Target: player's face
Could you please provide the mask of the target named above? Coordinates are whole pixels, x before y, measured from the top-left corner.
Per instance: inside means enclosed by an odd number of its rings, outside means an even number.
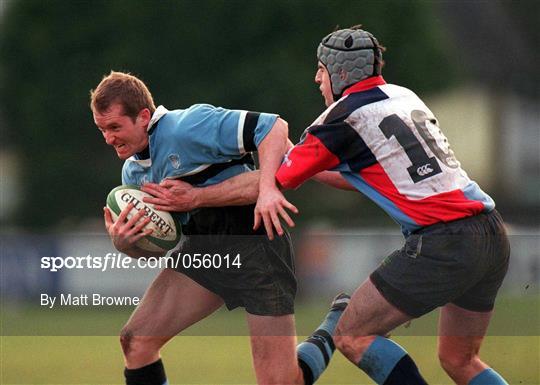
[[[319,61],[318,63],[317,70],[315,77],[315,83],[319,85],[320,91],[324,99],[326,106],[329,107],[334,101],[333,95],[331,87],[331,83],[329,74],[325,66]]]
[[[134,122],[131,117],[124,115],[124,110],[122,105],[115,103],[109,109],[102,113],[95,111],[93,113],[95,123],[102,133],[106,143],[114,148],[117,154],[120,159],[126,159],[146,148],[148,144],[148,139],[147,128],[150,118],[150,112],[147,108],[140,111]]]

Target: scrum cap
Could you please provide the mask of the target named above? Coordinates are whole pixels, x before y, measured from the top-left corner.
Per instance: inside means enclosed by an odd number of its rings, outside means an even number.
[[[336,100],[340,97],[345,89],[359,81],[372,76],[380,75],[382,67],[382,53],[383,47],[380,46],[376,38],[370,33],[356,27],[352,27],[349,29],[338,30],[324,37],[318,47],[317,53],[317,57],[326,67],[329,73],[332,87],[332,91]]]

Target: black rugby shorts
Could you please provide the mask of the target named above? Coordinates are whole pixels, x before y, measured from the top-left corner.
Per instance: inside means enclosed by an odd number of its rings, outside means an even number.
[[[295,275],[294,256],[291,240],[287,231],[282,237],[276,236],[272,242],[266,236],[263,229],[255,233],[251,229],[253,222],[253,205],[236,207],[211,208],[198,211],[185,229],[186,234],[175,256],[175,270],[186,275],[204,287],[221,297],[229,310],[243,306],[249,314],[268,316],[280,316],[294,313],[294,301],[297,289],[297,283]],[[212,260],[205,266],[195,267],[195,256],[200,259]]]

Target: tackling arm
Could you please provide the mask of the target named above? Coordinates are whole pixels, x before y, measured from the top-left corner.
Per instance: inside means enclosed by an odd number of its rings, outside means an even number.
[[[263,223],[269,239],[273,239],[273,228],[275,228],[277,233],[281,236],[284,232],[280,222],[280,216],[289,226],[293,227],[294,223],[286,211],[285,208],[295,213],[299,212],[294,205],[287,201],[279,189],[276,184],[275,175],[281,164],[284,155],[288,147],[288,126],[286,122],[280,118],[278,118],[267,135],[261,142],[258,147],[259,158],[261,173],[259,184],[259,194],[254,213],[254,229],[256,229]]]
[[[152,195],[154,198],[144,198],[144,202],[153,204],[157,210],[180,212],[187,212],[200,207],[212,207],[233,206],[250,204],[256,202],[258,196],[260,171],[252,171],[235,176],[217,184],[204,187],[195,187],[187,183],[180,180],[168,179],[163,181],[159,184],[148,183],[142,186],[142,190]]]
[[[346,190],[357,191],[355,187],[350,184],[339,172],[335,171],[322,171],[311,178],[316,181],[330,186],[339,189]]]

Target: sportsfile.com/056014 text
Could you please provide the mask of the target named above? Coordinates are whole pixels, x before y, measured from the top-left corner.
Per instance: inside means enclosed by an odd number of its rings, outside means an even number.
[[[172,256],[158,258],[154,257],[140,258],[136,259],[119,253],[108,253],[102,256],[93,256],[89,254],[85,256],[45,257],[41,258],[40,268],[52,272],[56,272],[65,269],[90,269],[104,271],[116,269],[132,269],[136,268],[145,269],[181,268],[190,269],[222,269],[241,268],[242,263],[240,254],[220,254],[194,253],[192,254],[182,253]]]

